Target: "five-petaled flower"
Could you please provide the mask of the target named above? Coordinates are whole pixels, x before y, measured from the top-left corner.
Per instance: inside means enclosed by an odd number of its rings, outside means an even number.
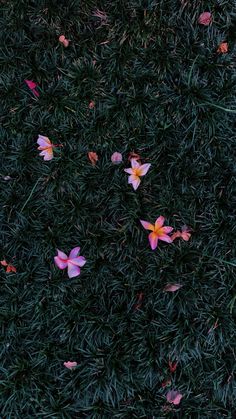
[[[69,257],[63,252],[57,249],[58,254],[54,258],[55,263],[56,265],[59,269],[63,269],[67,268],[68,270],[68,274],[69,278],[72,278],[77,276],[80,275],[80,268],[84,266],[86,262],[86,259],[82,256],[78,256],[80,251],[80,247],[76,247],[71,250]]]
[[[51,143],[51,142],[48,137],[47,137],[40,135],[39,136],[37,142],[38,146],[39,144],[38,150],[42,151],[41,152],[39,155],[44,157],[45,162],[46,161],[48,161],[52,160],[53,156],[53,147],[55,147],[55,145]]]
[[[137,189],[140,183],[140,177],[144,176],[148,171],[150,168],[151,164],[145,164],[141,165],[136,159],[132,158],[131,161],[131,168],[125,169],[123,170],[130,175],[128,179],[128,183],[132,185],[135,191]]]
[[[165,219],[163,216],[159,216],[156,221],[154,225],[149,222],[141,220],[140,221],[142,225],[145,229],[152,231],[149,235],[149,240],[152,250],[155,250],[158,244],[158,240],[160,240],[164,241],[168,243],[172,243],[171,237],[167,235],[172,232],[173,228],[169,226],[163,226],[164,224]]]

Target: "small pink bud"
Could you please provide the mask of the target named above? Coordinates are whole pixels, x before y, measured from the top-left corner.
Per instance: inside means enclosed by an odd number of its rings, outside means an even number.
[[[202,13],[201,13],[198,19],[198,23],[202,25],[207,26],[212,22],[212,14],[209,12],[204,12]]]
[[[113,164],[118,164],[122,162],[122,154],[118,152],[114,152],[111,157],[111,160]]]

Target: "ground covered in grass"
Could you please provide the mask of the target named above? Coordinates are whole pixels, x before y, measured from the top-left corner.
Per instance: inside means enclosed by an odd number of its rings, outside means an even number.
[[[235,1],[163,0],[56,1],[1,0],[1,93],[3,108],[1,132],[1,249],[0,258],[15,266],[17,271],[8,273],[1,265],[0,315],[1,319],[0,415],[2,419],[63,418],[230,418],[234,417],[235,324],[233,320],[235,305],[235,188],[233,177],[235,172],[236,14]],[[140,219],[152,222],[161,214],[176,231],[186,224],[193,229],[189,242],[177,238],[172,244],[161,242],[155,251],[150,249],[147,233],[140,224]],[[57,269],[53,260],[57,248],[67,253],[75,246],[81,246],[81,254],[88,260],[78,277],[68,279],[67,272]],[[130,166],[129,152],[139,153],[142,163],[151,163],[151,168],[135,192],[124,169]],[[46,163],[39,155],[36,142],[39,134],[46,136],[54,143],[64,145],[56,150],[54,159]],[[168,403],[166,397],[168,390],[178,390],[183,396],[179,405]],[[214,18],[209,26],[198,25],[198,15],[209,10]],[[123,154],[123,162],[119,165],[112,164],[110,158],[114,150]],[[183,287],[174,293],[162,291],[168,283],[179,283]],[[38,84],[38,98],[25,84],[25,78]],[[94,167],[87,157],[90,150],[97,153],[98,161]],[[228,42],[228,53],[216,52],[221,41]],[[69,370],[62,364],[70,360],[79,363],[75,370]],[[70,41],[66,48],[57,40],[62,33]]]

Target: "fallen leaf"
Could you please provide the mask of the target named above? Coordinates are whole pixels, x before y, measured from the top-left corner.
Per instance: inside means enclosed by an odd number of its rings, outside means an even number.
[[[88,155],[88,157],[91,162],[93,166],[95,166],[97,161],[98,161],[98,157],[97,153],[93,152],[89,152]]]
[[[171,390],[167,393],[166,398],[169,403],[175,404],[173,405],[178,405],[180,402],[183,396],[180,392],[172,390]]]
[[[183,285],[176,283],[174,284],[168,284],[164,287],[163,291],[170,292],[174,292],[178,290],[182,287],[183,287]]]

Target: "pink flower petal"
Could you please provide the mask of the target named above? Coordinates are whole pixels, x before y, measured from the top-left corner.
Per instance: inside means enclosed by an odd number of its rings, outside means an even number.
[[[169,226],[165,226],[167,227],[163,227],[163,231],[167,234],[173,231],[173,228]]]
[[[164,287],[163,291],[170,292],[174,292],[178,290],[182,287],[184,286],[182,285],[177,283],[175,284],[168,284]]]
[[[155,228],[158,229],[162,227],[164,223],[165,219],[163,216],[160,216],[156,219],[155,224]]]
[[[132,183],[133,188],[135,189],[133,190],[137,190],[137,189],[140,184],[140,178],[136,176],[135,175],[135,179],[131,180],[132,181],[128,183]],[[130,179],[132,175],[131,175],[129,179]]]
[[[202,25],[207,26],[212,22],[212,14],[209,12],[204,12],[202,13],[201,13],[198,19],[198,23]]]
[[[166,396],[167,401],[170,403],[175,404],[173,405],[178,405],[180,402],[183,396],[180,392],[172,390],[168,391],[168,392]]]
[[[131,161],[131,165],[133,169],[135,168],[139,168],[140,166],[140,164],[136,159],[132,158]]]
[[[36,88],[37,86],[37,84],[31,80],[24,80],[27,85],[31,90]]]
[[[76,363],[78,362],[68,361],[67,362],[63,362],[65,363],[63,364],[66,368],[71,369],[75,368],[78,364]]]
[[[114,152],[111,157],[111,160],[113,164],[118,164],[122,162],[122,154],[118,152]]]
[[[155,250],[157,246],[158,242],[158,235],[157,237],[156,233],[153,232],[149,234],[148,239],[149,237],[149,242],[152,249],[153,250]]]
[[[48,161],[52,160],[53,156],[53,152],[51,148],[50,148],[46,150],[45,150],[41,153],[40,154],[40,155],[44,155],[44,161]]]
[[[72,259],[77,257],[80,251],[80,247],[76,247],[72,249],[69,255],[69,259]]]
[[[154,227],[153,224],[152,224],[149,222],[142,220],[140,220],[140,222],[145,229],[148,230],[154,231]]]
[[[42,147],[50,147],[52,144],[48,137],[47,137],[40,135],[39,135],[37,140],[37,144]]]
[[[159,239],[163,241],[168,243],[172,243],[172,241],[171,237],[165,234],[160,236],[159,235]]]
[[[68,262],[68,274],[69,278],[72,278],[80,275],[80,268],[72,263]]]
[[[151,164],[145,164],[141,165],[139,169],[140,171],[140,176],[142,176],[146,175],[146,174],[150,168]]]
[[[65,269],[67,266],[67,261],[65,261],[62,259],[60,259],[57,255],[55,258],[54,256],[54,261],[56,265],[59,269]]]
[[[131,168],[127,168],[129,169],[124,169],[125,172],[131,175],[133,174],[133,169]]]
[[[86,264],[86,259],[82,256],[77,257],[72,259],[69,259],[69,263],[71,263],[77,266],[82,267]]]

